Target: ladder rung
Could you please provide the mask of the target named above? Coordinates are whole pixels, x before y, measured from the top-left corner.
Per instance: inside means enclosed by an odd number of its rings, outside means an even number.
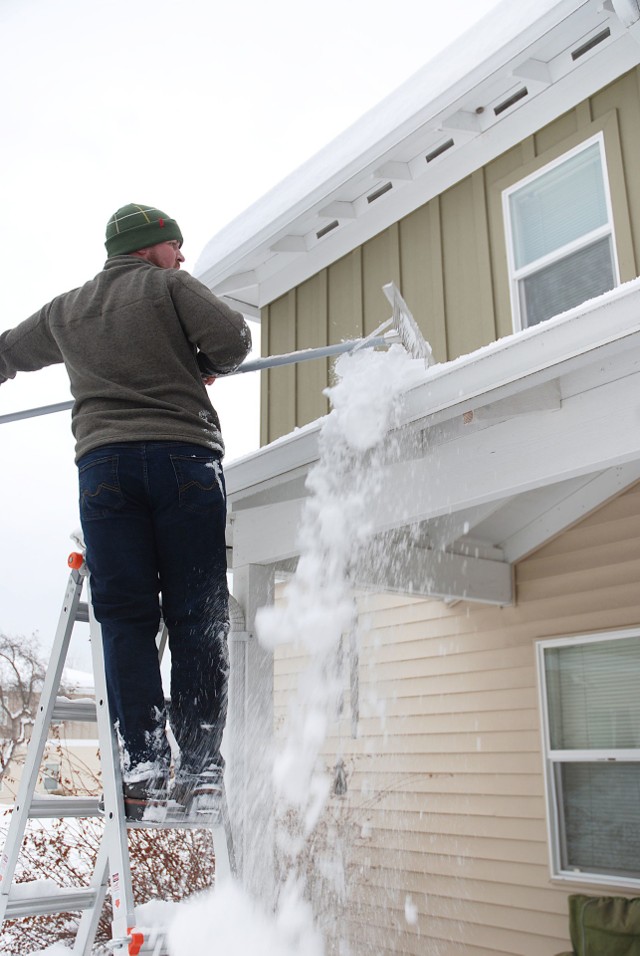
[[[5,918],[10,919],[68,911],[72,912],[89,909],[94,903],[96,899],[96,890],[92,887],[70,887],[60,888],[58,892],[44,893],[40,895],[33,895],[31,890],[26,891],[19,888],[28,886],[27,882],[11,886]]]
[[[161,807],[147,812],[147,816],[143,820],[127,821],[127,827],[131,829],[208,829],[212,830],[223,827],[223,814],[221,808],[217,808],[210,811],[193,815],[186,815],[182,809],[170,804],[166,807]]]
[[[52,716],[52,720],[66,720],[96,722],[97,717],[95,701],[90,699],[82,699],[74,700],[64,697],[57,697]]]
[[[101,816],[102,812],[99,806],[99,798],[86,796],[75,797],[49,796],[34,795],[32,799],[28,814],[30,818],[40,819],[66,817],[82,817]]]

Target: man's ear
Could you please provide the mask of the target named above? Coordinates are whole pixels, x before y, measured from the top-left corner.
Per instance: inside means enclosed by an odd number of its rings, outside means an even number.
[[[135,251],[129,255],[137,256],[146,260],[149,258],[150,247],[146,247]]]

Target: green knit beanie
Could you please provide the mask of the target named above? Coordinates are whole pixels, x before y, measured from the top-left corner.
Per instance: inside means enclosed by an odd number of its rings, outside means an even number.
[[[108,254],[108,258],[129,253],[167,241],[177,240],[182,246],[183,238],[177,222],[157,208],[135,204],[127,204],[116,211],[107,223],[105,244]]]

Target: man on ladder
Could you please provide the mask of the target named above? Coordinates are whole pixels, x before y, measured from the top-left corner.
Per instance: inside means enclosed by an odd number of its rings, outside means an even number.
[[[125,812],[130,819],[141,819],[147,809],[172,799],[190,811],[205,810],[221,789],[223,766],[220,747],[226,716],[228,669],[227,635],[229,626],[225,539],[226,499],[221,461],[224,450],[219,421],[205,389],[217,375],[232,372],[246,356],[252,343],[246,321],[187,273],[180,272],[182,235],[176,221],[154,207],[132,204],[120,208],[107,223],[106,240],[108,258],[102,271],[85,285],[60,296],[13,329],[0,334],[0,384],[18,373],[64,362],[75,400],[72,415],[80,489],[80,509],[94,613],[102,628],[110,710],[122,742]],[[170,714],[166,714],[155,640],[161,616],[159,594],[162,598],[162,616],[168,629],[172,664]],[[170,750],[165,731],[167,716],[181,754],[170,785]]]

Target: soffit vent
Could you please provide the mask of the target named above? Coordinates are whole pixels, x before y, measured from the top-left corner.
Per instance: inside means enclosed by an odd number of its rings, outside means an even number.
[[[374,202],[393,188],[393,184],[390,182],[388,182],[367,196],[367,202],[370,204]]]
[[[571,56],[574,62],[598,45],[610,37],[611,33],[610,28],[606,28],[572,51]]]
[[[494,113],[497,117],[528,95],[528,90],[526,87],[522,87],[494,108]]]
[[[430,152],[425,155],[425,157],[428,164],[433,161],[445,152],[454,146],[454,139],[450,139],[445,142]]]
[[[334,220],[334,221],[328,224],[316,232],[316,239],[321,239],[322,238],[339,226],[338,220]]]

